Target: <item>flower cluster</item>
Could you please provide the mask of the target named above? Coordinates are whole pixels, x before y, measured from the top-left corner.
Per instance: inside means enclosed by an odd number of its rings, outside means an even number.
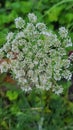
[[[64,27],[59,28],[59,32],[57,35],[47,29],[46,25],[43,23],[39,23],[37,22],[37,18],[33,13],[29,13],[28,16],[28,21],[26,24],[25,21],[20,17],[15,19],[15,24],[17,29],[18,27],[18,31],[17,33],[13,33],[13,32],[8,33],[7,40],[6,44],[0,49],[0,69],[1,73],[6,72],[10,70],[12,74],[16,81],[18,81],[19,85],[21,86],[22,90],[29,91],[33,89],[34,88],[45,90],[47,90],[47,92],[50,88],[54,93],[58,94],[62,93],[63,89],[63,87],[60,83],[60,82],[63,78],[67,80],[70,80],[72,75],[69,69],[70,67],[70,61],[68,58],[67,54],[66,49],[68,46],[72,46],[72,44],[71,40],[68,35],[68,30],[64,29],[66,28]],[[7,59],[8,60],[3,60],[3,59]]]
[[[69,58],[72,63],[73,61],[73,51],[70,51],[69,54]]]

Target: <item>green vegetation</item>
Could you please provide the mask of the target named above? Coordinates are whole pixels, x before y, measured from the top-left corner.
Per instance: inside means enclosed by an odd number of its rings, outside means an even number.
[[[73,130],[73,94],[72,96],[73,90],[73,81],[71,82],[61,82],[66,90],[59,96],[54,94],[48,91],[49,92],[44,91],[44,92],[34,90],[30,93],[26,93],[21,91],[16,82],[11,78],[9,73],[4,73],[0,75],[0,130]],[[22,17],[27,21],[27,17],[26,17],[29,12],[34,12],[37,16],[39,21],[44,22],[47,26],[49,30],[53,30],[55,33],[59,27],[64,26],[69,29],[69,33],[73,42],[73,12],[72,14],[73,8],[73,0],[23,0],[0,0],[0,47],[2,47],[6,40],[6,36],[8,32],[13,31],[16,29],[14,25],[14,19],[19,16]],[[73,46],[67,50],[68,52],[73,51]],[[73,62],[72,61],[72,66],[73,66]],[[71,68],[73,71],[73,67]]]

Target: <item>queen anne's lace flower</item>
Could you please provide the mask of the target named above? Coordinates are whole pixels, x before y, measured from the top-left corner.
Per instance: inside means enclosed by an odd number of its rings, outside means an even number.
[[[15,33],[11,32],[9,33],[8,33],[7,37],[7,41],[9,41],[10,42],[13,38],[14,34]]]
[[[67,80],[70,80],[71,78],[71,73],[69,69],[70,67],[70,60],[69,60],[67,55],[66,48],[67,47],[72,44],[71,40],[68,35],[68,30],[65,29],[65,27],[61,27],[59,30],[59,36],[53,33],[48,31],[46,25],[43,23],[37,23],[37,18],[33,13],[29,13],[28,16],[29,21],[25,25],[25,21],[20,17],[16,18],[15,21],[16,28],[21,29],[20,31],[14,34],[15,33],[10,32],[7,37],[7,41],[4,45],[0,50],[0,69],[1,73],[9,71],[9,70],[12,71],[12,74],[15,79],[16,80],[17,80],[22,90],[29,91],[33,89],[34,88],[45,90],[51,90],[58,95],[63,92],[63,86],[61,86],[61,84],[60,80],[64,78]],[[70,59],[73,57],[71,54]],[[4,59],[8,59],[6,60],[4,62]],[[10,62],[5,62],[8,61]]]
[[[25,22],[21,17],[19,17],[15,19],[15,22],[16,28],[20,28],[18,29],[24,28]]]
[[[66,29],[64,28],[66,27],[62,27],[60,28],[59,29],[59,33],[62,39],[63,38],[67,38],[68,34],[68,30]]]
[[[36,27],[39,31],[45,31],[46,29],[46,25],[43,23],[38,23],[37,22]]]
[[[6,72],[7,72],[9,68],[9,64],[5,61],[3,61],[0,65],[0,69],[1,73]]]
[[[0,61],[4,56],[4,54],[3,49],[0,49]]]
[[[69,59],[73,62],[73,52],[69,55]]]
[[[63,91],[63,87],[61,85],[57,85],[53,87],[53,92],[58,95],[62,93]]]
[[[29,22],[34,23],[38,22],[37,21],[37,15],[36,17],[34,13],[29,13],[28,16]]]

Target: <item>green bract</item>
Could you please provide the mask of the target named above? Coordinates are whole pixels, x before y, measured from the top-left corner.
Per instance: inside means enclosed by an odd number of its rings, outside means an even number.
[[[45,90],[50,90],[50,89],[57,94],[59,94],[63,92],[63,88],[60,82],[63,78],[67,80],[70,80],[72,75],[69,69],[70,69],[70,61],[68,58],[67,54],[66,49],[68,46],[72,46],[71,38],[69,38],[68,34],[68,30],[64,29],[66,28],[64,27],[59,28],[59,32],[58,35],[54,34],[48,30],[45,24],[43,23],[37,23],[37,17],[32,13],[28,14],[28,16],[29,21],[26,24],[25,21],[20,17],[15,19],[15,24],[17,29],[18,27],[18,31],[17,33],[13,33],[13,32],[8,33],[7,40],[6,44],[0,49],[0,60],[2,61],[0,65],[0,69],[1,73],[6,72],[11,69],[13,77],[17,80],[22,89],[22,90],[29,91],[33,89],[34,88]],[[7,60],[2,60],[2,59],[6,59]]]

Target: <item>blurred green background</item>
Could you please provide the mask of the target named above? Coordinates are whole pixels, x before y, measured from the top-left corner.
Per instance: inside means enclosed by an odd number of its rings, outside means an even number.
[[[24,18],[25,19],[26,19],[26,15],[30,12],[34,12],[38,17],[38,20],[45,22],[49,29],[57,30],[59,26],[64,26],[70,29],[68,30],[72,32],[73,28],[73,0],[62,0],[64,1],[56,0],[22,0],[24,1],[20,0],[0,0],[0,46],[4,43],[5,35],[10,30],[14,30],[14,24],[13,22],[16,17],[20,16]]]
[[[66,89],[66,91],[63,95],[59,96],[52,94],[44,92],[45,93],[40,92],[36,92],[35,90],[30,93],[26,94],[20,90],[14,81],[10,78],[9,74],[4,74],[0,75],[0,130],[73,130],[73,95],[71,95],[71,100],[68,98],[70,97],[69,93],[68,88],[71,85],[71,92],[73,92],[73,88],[72,90],[73,85],[69,83],[64,82],[66,83],[64,85]],[[29,12],[32,12],[36,14],[38,18],[38,21],[42,21],[43,22],[47,25],[48,29],[52,30],[56,32],[60,26],[64,26],[69,29],[69,33],[73,42],[73,0],[0,0],[0,47],[4,44],[6,40],[6,36],[9,31],[14,31],[15,29],[14,23],[14,19],[19,16],[25,18],[23,19],[27,20],[27,17],[26,17]],[[73,47],[69,49],[73,50]]]

